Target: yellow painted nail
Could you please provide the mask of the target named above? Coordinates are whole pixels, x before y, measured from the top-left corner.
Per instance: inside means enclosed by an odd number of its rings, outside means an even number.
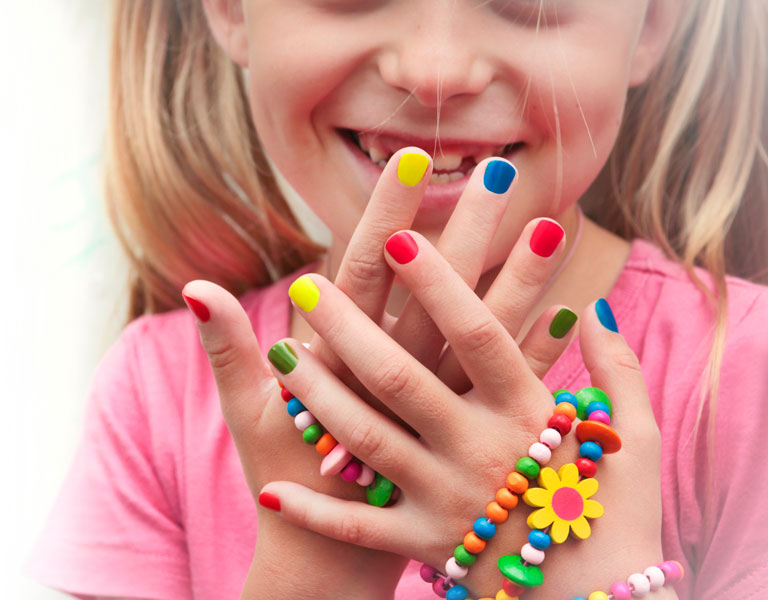
[[[311,312],[318,303],[320,294],[317,285],[306,275],[299,278],[292,283],[288,292],[290,297],[299,308],[306,312]]]
[[[406,186],[412,187],[418,184],[422,179],[429,165],[429,159],[426,155],[418,153],[404,153],[401,157],[398,167],[398,178]]]

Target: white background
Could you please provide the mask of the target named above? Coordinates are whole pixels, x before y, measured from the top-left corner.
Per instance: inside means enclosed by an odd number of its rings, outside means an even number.
[[[103,0],[4,0],[0,2],[0,202],[0,371],[3,407],[0,424],[0,598],[46,600],[66,598],[23,577],[19,571],[45,519],[73,455],[80,431],[85,397],[91,375],[100,357],[118,335],[124,314],[125,268],[103,208],[102,183],[110,2]]]

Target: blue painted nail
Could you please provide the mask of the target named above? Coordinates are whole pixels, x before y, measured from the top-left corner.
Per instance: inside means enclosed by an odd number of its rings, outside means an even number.
[[[503,160],[493,160],[487,164],[484,176],[484,186],[490,191],[497,194],[502,194],[507,191],[515,178],[517,172],[514,166],[508,162]]]
[[[616,321],[610,306],[606,300],[601,298],[596,302],[595,309],[600,322],[606,328],[613,332],[618,332],[618,329]]]

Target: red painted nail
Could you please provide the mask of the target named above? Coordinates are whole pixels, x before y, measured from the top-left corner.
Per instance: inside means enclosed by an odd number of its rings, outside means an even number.
[[[260,505],[280,513],[281,507],[280,502],[278,497],[272,493],[266,492],[262,492],[259,496],[258,501]]]
[[[406,232],[398,232],[390,237],[385,244],[385,249],[394,259],[398,264],[405,264],[413,260],[418,255],[418,247],[412,236]]]
[[[564,235],[564,230],[559,224],[553,221],[546,220],[542,220],[536,227],[530,239],[530,248],[536,254],[543,257],[550,257],[554,252],[558,246]]]
[[[199,320],[203,322],[207,322],[210,318],[210,313],[208,308],[200,301],[182,294],[184,300],[189,308]]]

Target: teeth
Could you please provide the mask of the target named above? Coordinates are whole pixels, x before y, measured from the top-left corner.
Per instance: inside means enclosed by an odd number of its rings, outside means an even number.
[[[430,178],[430,185],[444,185],[456,181],[465,177],[464,173],[458,171],[454,171],[456,172],[437,174],[438,173],[433,173]]]
[[[434,169],[440,171],[454,171],[460,166],[463,160],[463,156],[459,154],[441,153],[433,158]]]
[[[461,172],[453,172],[448,174],[448,175],[450,182],[453,182],[463,178],[464,174]]]
[[[387,161],[386,160],[382,160],[377,163],[382,169],[386,167],[387,163]]]
[[[368,152],[370,157],[373,162],[378,163],[382,162],[382,161],[386,162],[390,155],[384,151],[376,147],[371,147]]]

